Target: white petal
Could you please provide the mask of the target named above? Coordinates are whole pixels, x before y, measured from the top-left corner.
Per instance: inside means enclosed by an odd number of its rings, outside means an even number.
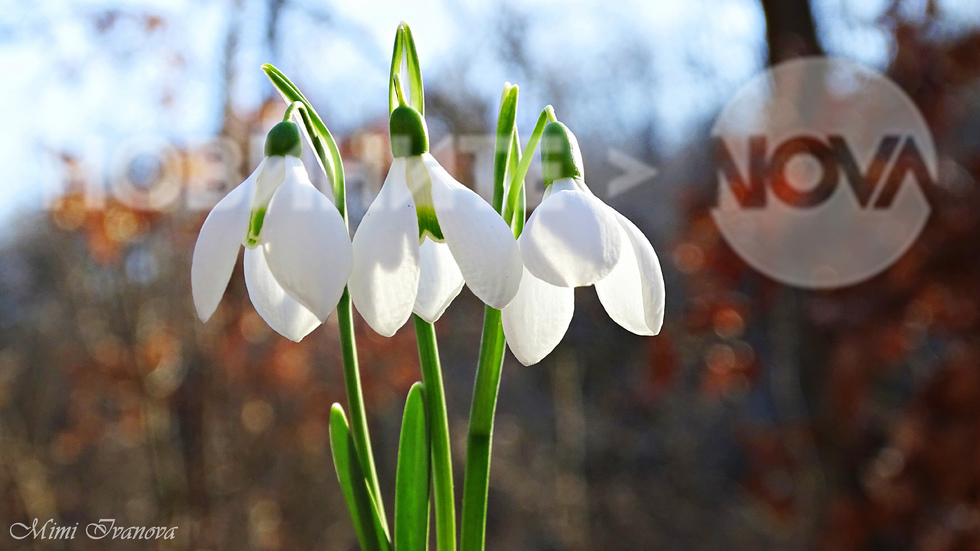
[[[610,317],[625,329],[640,335],[655,335],[659,333],[663,323],[665,302],[665,287],[659,259],[648,239],[633,223],[610,207],[606,207],[615,215],[628,237],[631,246],[623,247],[623,252],[620,262],[607,277],[595,284],[599,298]]]
[[[552,192],[533,212],[524,229],[519,241],[524,262],[529,271],[540,279],[557,286],[570,287],[591,285],[608,275],[618,262],[625,238],[617,220],[604,204],[593,196],[579,190],[571,180],[558,180],[552,184]]]
[[[353,266],[349,286],[352,299],[359,313],[375,331],[384,336],[391,336],[406,322],[412,313],[420,278],[418,229],[414,201],[406,183],[406,163],[403,157],[394,160],[380,192],[361,221],[353,240]]]
[[[191,272],[192,294],[196,311],[201,321],[207,321],[213,314],[225,291],[237,260],[239,250],[248,230],[251,203],[255,188],[255,183],[265,164],[264,159],[253,173],[241,184],[235,188],[216,204],[206,219],[199,234],[193,254]]]
[[[461,290],[464,283],[463,276],[448,247],[445,243],[436,243],[429,239],[425,239],[420,247],[420,266],[421,270],[418,290],[413,311],[427,322],[432,323],[438,320]]]
[[[530,365],[538,362],[550,353],[562,339],[570,323],[574,309],[574,288],[553,286],[535,277],[525,268],[518,293],[512,302],[502,310],[502,324],[507,343],[513,353],[522,364]]]
[[[263,247],[254,249],[246,249],[244,257],[244,267],[246,286],[252,302],[257,312],[267,323],[272,328],[283,336],[295,342],[299,341],[322,323],[315,315],[286,293],[276,280],[269,268]]]
[[[494,209],[476,193],[453,179],[430,154],[424,154],[423,159],[432,179],[432,195],[434,207],[445,239],[470,290],[487,305],[499,309],[509,304],[518,291],[522,272],[521,254],[511,229]]]
[[[255,193],[252,204],[253,209],[267,206],[271,198],[278,188],[284,182],[287,169],[287,158],[283,156],[273,156],[264,158],[262,165],[256,171],[257,176]],[[289,159],[299,160],[294,157],[289,156]]]
[[[285,181],[274,194],[265,217],[261,235],[270,269],[278,282],[294,298],[323,321],[337,305],[351,272],[352,250],[349,235],[343,220],[333,203],[312,185],[301,161],[294,157],[288,157]]]

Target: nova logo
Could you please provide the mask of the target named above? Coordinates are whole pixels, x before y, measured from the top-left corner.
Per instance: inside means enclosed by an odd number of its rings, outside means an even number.
[[[721,138],[714,138],[714,152],[718,167],[742,208],[765,208],[767,201],[766,186],[770,188],[774,196],[784,203],[801,208],[813,207],[822,204],[830,198],[843,177],[861,208],[887,209],[891,206],[902,182],[909,176],[918,182],[933,184],[925,162],[912,136],[905,138],[901,149],[896,156],[901,137],[893,135],[884,137],[870,163],[865,169],[861,169],[842,135],[830,135],[825,142],[811,136],[798,136],[781,143],[771,154],[767,154],[767,140],[765,136],[753,136],[749,138],[749,173],[747,178],[742,174]],[[787,166],[801,156],[807,156],[820,167],[820,174],[813,186],[803,189],[793,184],[787,174]]]
[[[839,59],[805,58],[783,63],[747,83],[726,106],[713,127],[713,154],[718,182],[718,201],[712,214],[726,240],[743,259],[759,271],[783,283],[809,289],[829,289],[854,284],[874,276],[895,262],[917,238],[930,212],[922,188],[935,182],[937,167],[935,148],[928,127],[908,97],[889,79],[855,63]]]

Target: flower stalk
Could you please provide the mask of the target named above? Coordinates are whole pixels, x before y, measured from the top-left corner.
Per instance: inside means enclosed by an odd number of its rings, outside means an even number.
[[[483,551],[485,543],[487,503],[494,419],[502,369],[505,341],[500,310],[487,306],[485,310],[480,349],[467,435],[467,450],[464,481],[460,547],[461,551]],[[554,119],[554,110],[549,106],[542,112],[522,156],[519,146],[520,141],[516,125],[516,116],[519,88],[506,82],[503,92],[497,130],[497,137],[494,159],[494,194],[492,207],[503,216],[518,237],[524,225],[525,203],[524,179],[546,123]]]
[[[575,287],[594,285],[601,303],[615,322],[638,335],[656,335],[663,322],[665,291],[659,260],[648,239],[634,224],[596,197],[586,185],[581,153],[573,132],[557,120],[551,105],[543,110],[523,151],[516,124],[519,87],[505,82],[501,99],[493,164],[493,198],[489,203],[449,174],[430,152],[422,82],[415,42],[405,22],[397,28],[389,80],[389,128],[392,162],[381,189],[350,237],[343,163],[337,143],[306,97],[284,74],[268,63],[261,67],[287,104],[282,120],[267,133],[264,157],[252,174],[217,203],[202,224],[191,262],[191,291],[198,317],[206,322],[217,309],[244,246],[244,282],[257,313],[276,331],[297,343],[322,323],[336,309],[348,411],[334,403],[330,413],[330,442],[334,466],[362,551],[424,551],[429,545],[430,510],[434,509],[437,550],[484,551],[486,542],[487,506],[494,420],[506,347],[525,365],[537,364],[559,344],[572,320]],[[377,334],[390,338],[412,317],[417,341],[421,378],[408,392],[399,440],[393,530],[389,529],[371,444],[355,339],[353,308]],[[486,305],[468,426],[459,541],[448,411],[434,324],[465,286]],[[525,175],[540,144],[545,195],[526,222]],[[312,183],[301,158],[304,133],[332,189],[332,200]]]
[[[423,385],[428,411],[431,474],[435,515],[437,549],[441,551],[456,551],[456,515],[450,437],[444,386],[434,325],[417,315],[413,315]],[[403,22],[397,28],[390,71],[389,94],[390,135],[393,153],[396,158],[423,154],[429,151],[424,119],[424,94],[416,47],[409,26]],[[402,84],[406,79],[408,83],[407,99]],[[407,70],[407,78],[403,79],[403,68]]]
[[[338,322],[346,393],[350,418],[350,432],[363,475],[371,493],[375,516],[387,533],[387,522],[372,450],[358,362],[352,309],[349,291],[346,286],[337,307]],[[344,221],[345,226],[349,226],[343,165],[338,146],[327,128],[308,100],[284,74],[271,64],[265,64],[261,67],[274,86],[288,103],[287,114],[291,117],[294,111],[299,113],[303,123],[302,127],[314,149],[319,164],[331,183],[336,207]]]
[[[417,315],[413,315],[415,329],[424,389],[429,410],[429,422],[433,492],[435,511],[437,549],[441,551],[451,551],[456,549],[456,534],[455,503],[451,454],[451,447],[444,387],[434,326]]]

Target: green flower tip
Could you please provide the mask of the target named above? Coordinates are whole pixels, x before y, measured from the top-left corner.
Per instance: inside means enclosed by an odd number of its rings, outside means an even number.
[[[276,156],[283,156],[290,155],[296,157],[301,157],[302,144],[299,127],[295,123],[288,121],[277,123],[269,132],[265,144],[265,154],[267,157]]]
[[[429,151],[429,143],[427,129],[424,119],[418,110],[408,105],[400,105],[392,111],[389,121],[389,128],[392,154],[396,158],[420,155]]]
[[[562,123],[557,121],[548,123],[543,130],[541,145],[542,174],[546,186],[559,179],[570,178],[581,180],[584,175],[583,161],[577,140],[572,132]]]

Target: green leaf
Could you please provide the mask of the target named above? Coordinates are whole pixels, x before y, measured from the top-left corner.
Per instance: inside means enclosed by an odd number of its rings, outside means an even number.
[[[394,535],[395,549],[399,551],[422,551],[427,549],[428,542],[430,481],[429,474],[429,457],[430,451],[426,407],[422,383],[415,383],[409,391],[403,416],[399,445],[396,478],[395,513]]]
[[[381,521],[378,505],[374,500],[358,458],[353,438],[351,435],[347,419],[341,406],[335,403],[331,408],[330,425],[330,434],[331,448],[338,479],[350,512],[359,543],[363,551],[391,551],[391,546],[389,537]]]
[[[424,92],[420,66],[416,46],[410,28],[404,20],[399,26],[396,32],[389,78],[389,115],[399,104],[395,88],[396,84],[394,78],[396,74],[402,75],[403,65],[407,72],[407,79],[401,79],[402,82],[407,82],[409,87],[408,105],[413,107],[424,117]]]

